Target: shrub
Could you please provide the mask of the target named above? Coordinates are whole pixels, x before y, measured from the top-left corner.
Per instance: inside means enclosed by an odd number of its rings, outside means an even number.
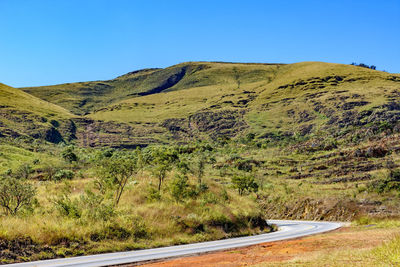
[[[381,180],[371,182],[368,186],[368,191],[374,191],[380,194],[386,192],[392,191],[393,190],[400,191],[400,169],[395,169],[397,170],[390,170],[390,171],[386,178]]]
[[[105,239],[124,240],[128,239],[131,236],[131,232],[127,229],[121,226],[116,223],[111,223],[102,228],[101,231],[93,233],[90,235],[90,239],[93,241],[97,242]]]
[[[15,172],[14,175],[17,178],[28,179],[31,173],[32,175],[33,171],[31,164],[24,163],[20,165]]]
[[[141,217],[134,217],[132,220],[132,228],[133,226],[132,232],[131,230],[133,236],[136,238],[144,238],[148,236],[148,230],[146,225],[144,221]]]
[[[70,146],[63,150],[61,154],[64,159],[68,162],[70,163],[78,161],[78,157],[77,156],[74,152],[74,151],[73,147]]]
[[[58,172],[59,168],[51,165],[45,165],[42,169],[43,179],[46,180],[52,180],[54,179],[54,175]]]
[[[94,192],[90,190],[85,190],[85,193],[81,195],[80,200],[80,206],[84,207],[83,214],[85,217],[91,220],[98,220],[107,221],[111,219],[111,218],[115,216],[115,211],[113,203],[108,197],[102,194]]]
[[[238,193],[241,195],[243,195],[243,193],[247,191],[250,192],[257,192],[259,187],[255,180],[254,176],[250,175],[237,175],[232,177],[231,181],[234,187],[234,188],[238,189]]]
[[[114,192],[114,205],[117,206],[120,200],[122,194],[128,182],[138,171],[138,162],[137,157],[130,155],[124,156],[117,156],[105,159],[100,162],[99,166],[98,173],[100,177],[99,183],[101,183],[103,187],[106,187]]]
[[[72,180],[74,176],[74,172],[70,170],[61,169],[63,170],[57,170],[53,177],[54,180],[59,181],[65,179]]]
[[[151,185],[148,189],[148,193],[147,198],[146,196],[147,201],[151,202],[160,200],[161,199],[161,195],[159,191],[155,188],[152,186]]]
[[[218,198],[215,194],[211,192],[209,192],[205,193],[202,197],[201,202],[202,205],[211,204],[217,204],[218,202]]]
[[[130,237],[131,235],[130,231],[127,229],[117,224],[111,224],[104,228],[103,230],[106,239],[111,239],[124,240]]]
[[[188,182],[188,177],[185,175],[183,175],[177,174],[170,184],[170,189],[171,195],[177,202],[187,197],[189,193],[188,188],[189,187]]]
[[[62,215],[67,217],[74,218],[76,219],[81,217],[82,215],[82,210],[77,199],[73,200],[69,197],[70,189],[70,187],[65,187],[60,195],[53,199],[53,203],[55,207],[59,212]]]
[[[32,185],[17,179],[9,177],[0,180],[0,205],[4,210],[7,216],[8,214],[15,216],[20,209],[26,207],[24,208],[31,206],[33,202],[36,192]]]
[[[362,63],[356,64],[358,63],[352,62],[351,65],[357,66],[365,68],[369,68],[373,70],[376,70],[376,66],[374,65],[369,65]]]

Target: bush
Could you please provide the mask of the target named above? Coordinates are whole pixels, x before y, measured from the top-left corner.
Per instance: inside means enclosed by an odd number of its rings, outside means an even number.
[[[96,242],[107,239],[121,240],[125,240],[129,238],[131,236],[131,232],[127,229],[121,226],[116,223],[111,223],[113,224],[109,224],[101,229],[101,231],[97,232],[91,234],[90,237],[91,240]]]
[[[160,200],[161,199],[161,195],[159,191],[155,188],[152,186],[151,185],[148,189],[148,193],[147,198],[146,196],[147,201],[151,202]]]
[[[114,206],[117,206],[128,182],[139,170],[138,165],[138,158],[133,155],[115,155],[110,158],[106,158],[99,162],[98,174],[100,179],[98,181],[103,187],[113,191],[114,195]]]
[[[397,170],[391,170],[385,179],[372,182],[368,185],[368,191],[374,191],[380,194],[394,190],[399,191],[400,193],[400,169],[395,169]]]
[[[211,204],[217,204],[218,202],[218,198],[215,194],[211,192],[209,192],[205,193],[202,197],[201,202],[202,205]]]
[[[31,173],[32,175],[33,171],[33,170],[31,165],[26,163],[22,163],[17,169],[14,174],[14,177],[20,179],[28,179]]]
[[[63,196],[54,200],[55,208],[59,211],[61,215],[72,218],[80,218],[82,214],[82,212],[80,208],[79,209],[79,205],[78,201],[72,201],[69,197],[65,196]]]
[[[54,179],[54,175],[57,173],[58,169],[59,168],[50,165],[46,165],[42,168],[43,178],[45,180],[52,180]]]
[[[144,221],[141,217],[134,217],[132,220],[132,224],[133,230],[131,231],[133,236],[136,238],[144,238],[148,236],[148,230]]]
[[[376,66],[374,65],[369,65],[362,63],[356,64],[358,63],[352,62],[351,65],[357,66],[365,68],[370,68],[368,69],[376,70]]]
[[[65,179],[72,180],[74,176],[74,172],[70,170],[61,169],[63,170],[57,170],[53,177],[54,180],[59,181]]]
[[[98,220],[107,221],[111,219],[111,218],[115,216],[115,211],[114,206],[112,200],[108,198],[102,194],[96,193],[90,190],[86,190],[84,194],[81,195],[80,200],[80,206],[84,208],[83,215],[87,218],[91,220]]]
[[[177,174],[170,184],[170,189],[171,195],[177,202],[187,197],[189,193],[188,188],[189,187],[188,182],[188,177],[185,175],[181,175]]]
[[[7,215],[11,215],[15,216],[21,208],[26,208],[31,206],[33,202],[36,192],[32,185],[15,178],[7,177],[0,180],[0,205],[4,210]]]
[[[70,146],[63,150],[61,154],[64,159],[68,162],[70,163],[78,161],[78,157],[74,152],[74,151],[73,147],[70,147]]]
[[[250,192],[257,192],[259,187],[255,180],[254,176],[250,175],[238,175],[240,176],[236,176],[232,177],[231,181],[234,187],[234,188],[238,189],[238,193],[241,195],[243,195],[243,193],[247,191]]]
[[[70,187],[66,187],[60,195],[54,199],[53,198],[53,203],[55,207],[59,212],[62,215],[67,217],[74,218],[76,219],[81,217],[82,215],[82,210],[79,204],[79,201],[75,199],[76,200],[71,200],[69,196],[70,191]]]

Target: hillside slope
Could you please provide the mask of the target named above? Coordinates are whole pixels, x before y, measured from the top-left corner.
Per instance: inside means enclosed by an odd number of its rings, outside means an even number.
[[[395,122],[399,117],[399,106],[400,75],[396,75],[348,65],[313,62],[305,62],[288,65],[242,65],[211,63],[212,67],[184,79],[189,80],[205,80],[209,77],[209,85],[186,87],[177,85],[171,88],[177,90],[127,99],[94,112],[87,116],[93,119],[139,125],[144,123],[162,126],[168,130],[173,139],[186,139],[203,137],[234,136],[242,132],[251,132],[261,137],[271,137],[305,135],[321,131],[336,132],[340,127],[357,126],[384,121]]]
[[[356,66],[316,62],[305,62],[287,65],[277,64],[255,64],[204,62],[188,62],[161,69],[148,69],[132,72],[108,81],[74,83],[42,87],[22,88],[28,93],[58,105],[80,116],[74,119],[77,129],[76,135],[80,144],[87,146],[100,146],[131,147],[153,143],[164,143],[174,141],[185,142],[195,139],[217,138],[223,136],[232,137],[245,133],[252,133],[260,138],[277,140],[289,137],[303,136],[320,133],[337,133],[349,127],[379,127],[381,122],[395,123],[399,118],[399,105],[400,75],[377,71]]]
[[[28,135],[34,138],[44,139],[48,141],[57,143],[62,140],[62,137],[56,128],[64,128],[65,135],[68,136],[71,134],[71,129],[69,129],[70,119],[74,117],[70,112],[63,108],[35,97],[18,89],[7,86],[0,83],[0,136],[8,136],[15,137]]]
[[[74,113],[80,115],[86,114],[92,112],[97,109],[105,107],[110,104],[129,98],[149,95],[171,91],[203,86],[215,86],[227,83],[233,83],[236,87],[240,87],[240,82],[261,81],[259,80],[271,79],[271,75],[279,65],[255,64],[240,64],[218,63],[196,62],[189,62],[176,65],[163,69],[146,69],[132,72],[108,81],[103,81],[71,83],[49,86],[21,88],[22,90],[45,100],[64,107]]]

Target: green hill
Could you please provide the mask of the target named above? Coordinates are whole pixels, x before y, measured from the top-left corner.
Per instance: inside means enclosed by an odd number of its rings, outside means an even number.
[[[62,128],[61,124],[67,128],[64,131],[66,136],[69,135],[67,123],[74,117],[70,112],[63,108],[33,96],[18,89],[7,86],[0,83],[0,136],[8,136],[15,137],[28,135],[34,138],[44,139],[53,142],[59,142],[62,138],[60,133],[55,129],[59,127]]]
[[[64,107],[74,113],[80,115],[92,112],[96,109],[103,108],[110,104],[129,98],[149,95],[159,93],[205,86],[215,86],[227,83],[233,83],[236,87],[240,86],[240,82],[252,82],[266,79],[270,79],[277,65],[270,66],[265,64],[234,64],[222,63],[190,62],[180,64],[163,69],[147,69],[136,71],[123,75],[112,80],[104,81],[72,83],[50,86],[21,88],[22,90],[45,100]]]
[[[387,73],[351,65],[336,64],[317,62],[305,62],[285,65],[281,64],[253,64],[210,62],[188,62],[162,69],[148,69],[132,72],[108,81],[86,82],[40,87],[22,88],[25,92],[62,107],[80,117],[74,119],[77,129],[77,137],[80,144],[94,146],[122,146],[129,147],[154,143],[164,143],[172,140],[185,141],[201,138],[233,137],[242,133],[253,133],[261,138],[274,139],[291,136],[303,136],[314,133],[323,132],[333,133],[345,128],[366,125],[378,124],[382,121],[396,121],[398,114],[397,104],[400,75]]]
[[[208,136],[215,137],[223,135],[234,136],[241,132],[252,132],[259,136],[269,137],[282,135],[287,136],[304,135],[322,130],[334,132],[339,128],[361,125],[388,120],[395,121],[397,117],[397,107],[395,103],[399,100],[397,92],[400,82],[400,76],[355,66],[314,62],[306,62],[289,65],[259,65],[208,63],[207,67],[187,77],[176,85],[161,93],[127,99],[96,111],[87,116],[93,119],[126,123],[133,125],[149,124],[160,125],[167,129],[174,139],[183,139]],[[392,110],[387,113],[382,112],[387,109]]]

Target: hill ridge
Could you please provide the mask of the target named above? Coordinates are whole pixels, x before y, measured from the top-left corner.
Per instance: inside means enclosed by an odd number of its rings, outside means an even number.
[[[350,65],[319,62],[302,62],[290,64],[203,62],[205,61],[180,63],[166,68],[151,68],[130,72],[107,81],[82,82],[40,87],[28,87],[22,89],[27,93],[67,110],[73,114],[57,119],[60,125],[60,134],[64,135],[71,127],[76,130],[73,134],[82,145],[99,146],[131,146],[175,141],[184,142],[194,139],[215,138],[222,136],[233,137],[250,132],[269,138],[277,138],[281,136],[307,135],[321,131],[334,131],[339,127],[349,127],[356,124],[363,125],[364,121],[393,120],[395,111],[384,115],[377,110],[392,108],[397,105],[389,104],[397,100],[396,90],[399,89],[400,76]],[[375,118],[368,118],[367,113],[375,114]]]

